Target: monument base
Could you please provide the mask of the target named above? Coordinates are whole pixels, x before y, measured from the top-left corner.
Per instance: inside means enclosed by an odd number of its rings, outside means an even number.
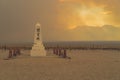
[[[31,51],[30,56],[36,56],[34,57],[41,56],[46,56],[46,52],[43,45],[41,44],[34,44]]]

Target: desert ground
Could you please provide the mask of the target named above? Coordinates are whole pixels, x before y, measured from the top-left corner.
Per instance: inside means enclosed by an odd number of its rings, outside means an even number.
[[[68,50],[67,53],[68,56],[72,58],[71,59],[67,59],[56,57],[58,56],[50,57],[30,57],[29,54],[30,51],[28,50],[23,50],[21,51],[22,55],[11,59],[9,60],[4,60],[8,54],[8,51],[0,50],[0,80],[120,80],[120,51],[114,50]],[[48,53],[50,53],[53,51],[49,50]]]

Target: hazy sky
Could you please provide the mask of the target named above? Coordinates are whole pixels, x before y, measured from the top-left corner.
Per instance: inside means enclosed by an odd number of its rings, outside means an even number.
[[[43,39],[45,41],[73,41],[88,40],[86,41],[93,40],[120,40],[120,35],[119,37],[120,31],[120,9],[119,0],[0,0],[0,42],[33,42],[34,26],[38,21],[42,25]]]

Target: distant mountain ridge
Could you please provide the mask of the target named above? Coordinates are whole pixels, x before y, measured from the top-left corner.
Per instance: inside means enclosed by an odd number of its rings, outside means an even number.
[[[118,49],[119,48],[120,50],[120,41],[57,41],[55,42],[43,42],[43,43],[46,48],[48,48],[52,47],[50,48],[55,47],[70,48],[94,48],[92,47],[97,48],[117,48]],[[11,47],[9,46],[13,47],[11,46],[16,47],[28,47],[30,49],[32,47],[33,43],[31,42],[27,43],[16,43],[12,44],[14,43],[8,44],[1,44],[1,46],[8,46]]]

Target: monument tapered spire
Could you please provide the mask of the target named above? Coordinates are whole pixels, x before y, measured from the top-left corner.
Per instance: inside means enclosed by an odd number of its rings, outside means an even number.
[[[42,42],[42,36],[41,27],[40,23],[37,23],[35,26],[34,40],[34,42],[30,55],[33,56],[46,56],[46,52]]]
[[[42,38],[41,27],[40,23],[37,23],[35,26],[35,30],[34,39],[34,43],[38,43],[42,41]]]

